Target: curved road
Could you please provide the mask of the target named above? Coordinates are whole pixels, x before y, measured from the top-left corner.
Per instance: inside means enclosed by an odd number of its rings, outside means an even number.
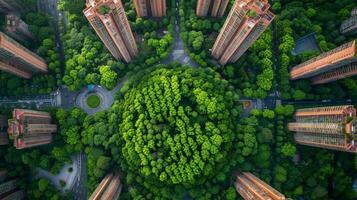
[[[109,109],[112,105],[114,101],[114,97],[113,93],[104,88],[100,86],[93,86],[95,87],[91,90],[87,89],[89,88],[84,88],[81,93],[77,96],[76,101],[76,106],[77,106],[83,109],[86,113],[90,115],[94,115],[95,113]],[[96,108],[90,108],[87,104],[87,97],[93,94],[96,94],[100,99],[100,105]]]
[[[89,93],[94,92],[84,88],[80,93],[68,91],[65,86],[59,89],[56,94],[15,98],[4,97],[0,98],[0,103],[14,106],[25,107],[30,107],[29,104],[33,105],[34,101],[36,103],[38,108],[48,106],[55,106],[64,108],[81,107],[90,115],[110,108],[114,101],[115,94],[124,86],[128,79],[128,77],[124,77],[113,90],[109,91],[100,86],[95,86],[93,91],[101,97],[102,103],[98,109],[90,109],[86,104],[86,98]],[[171,62],[177,62],[195,67],[199,66],[196,62],[189,57],[189,53],[185,49],[184,44],[180,35],[180,25],[179,4],[180,0],[175,0],[175,15],[174,42],[172,51],[166,59],[162,61],[163,64],[167,64]],[[77,165],[78,173],[73,184],[72,190],[75,200],[83,200],[87,198],[87,191],[85,184],[87,176],[86,161],[86,157],[84,153],[81,153],[75,163]],[[61,55],[61,61],[64,62],[63,48],[58,27],[58,11],[56,7],[57,0],[41,0],[39,6],[46,10],[54,16],[53,22],[56,29],[56,33],[55,37],[57,46]],[[275,83],[272,93],[267,98],[262,100],[258,99],[251,99],[256,108],[275,108],[275,101],[280,101],[278,91]],[[321,104],[326,104],[353,103],[348,100],[343,101],[333,100],[311,101],[284,101],[283,99],[282,104],[296,104],[300,105]],[[275,57],[274,68],[276,70],[277,63]],[[273,44],[274,47],[276,48],[276,44]]]

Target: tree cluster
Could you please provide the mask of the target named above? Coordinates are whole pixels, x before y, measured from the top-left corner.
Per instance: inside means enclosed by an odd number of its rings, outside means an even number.
[[[289,70],[293,67],[303,62],[320,54],[321,52],[325,52],[354,39],[353,35],[345,35],[339,32],[342,21],[348,18],[351,10],[357,6],[355,1],[349,0],[336,2],[331,0],[322,2],[316,1],[312,2],[304,0],[302,1],[290,0],[288,1],[276,1],[272,7],[278,16],[276,33],[278,42],[279,60],[280,65],[279,74],[280,87],[282,94],[282,98],[287,99],[301,100],[306,99],[338,99],[355,98],[357,89],[356,78],[354,77],[347,78],[327,84],[319,85],[312,87],[309,80],[289,81]],[[316,37],[316,41],[319,51],[306,51],[299,55],[292,55],[291,53],[295,46],[295,41],[310,33],[315,33]]]
[[[49,74],[36,74],[29,80],[23,79],[11,74],[4,72],[0,71],[0,95],[21,95],[46,94],[51,92],[55,90],[61,83],[60,79],[61,75],[61,67],[59,59],[59,55],[54,41],[53,30],[49,20],[49,16],[39,12],[34,12],[34,10],[28,10],[28,8],[33,6],[36,2],[32,4],[28,3],[28,7],[24,11],[22,20],[23,20],[29,25],[29,29],[32,33],[34,37],[34,40],[23,41],[19,41],[20,44],[23,45],[36,53],[41,57],[44,58],[48,65],[49,70]]]
[[[129,167],[130,171],[138,173],[151,184],[162,185],[194,185],[202,182],[216,173],[223,167],[224,159],[229,153],[234,139],[235,124],[233,120],[238,114],[235,105],[237,99],[226,81],[220,79],[219,75],[209,70],[194,70],[187,67],[173,70],[159,69],[142,78],[140,83],[125,95],[123,106],[126,108],[122,115],[122,121],[120,125],[120,135],[125,139],[125,145],[122,149],[123,156]]]

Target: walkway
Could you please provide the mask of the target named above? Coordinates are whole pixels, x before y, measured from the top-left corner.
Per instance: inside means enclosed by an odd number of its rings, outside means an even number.
[[[37,168],[37,173],[38,171],[36,178],[43,178],[49,180],[51,183],[53,185],[59,190],[63,193],[69,190],[71,190],[75,182],[76,177],[79,176],[80,172],[80,167],[77,163],[79,162],[76,160],[80,159],[80,155],[77,155],[72,158],[72,164],[65,164],[64,166],[59,173],[60,174],[54,175],[49,172],[45,170]],[[60,181],[63,181],[67,184],[63,187],[61,186]],[[68,172],[70,168],[72,168],[72,172]]]
[[[184,44],[180,35],[180,29],[179,24],[180,20],[179,9],[179,0],[175,0],[175,20],[174,39],[173,49],[169,56],[163,61],[161,62],[164,64],[168,64],[172,62],[178,62],[182,64],[186,64],[191,66],[194,67],[198,67],[199,65],[189,57],[189,53],[185,50],[184,45]]]

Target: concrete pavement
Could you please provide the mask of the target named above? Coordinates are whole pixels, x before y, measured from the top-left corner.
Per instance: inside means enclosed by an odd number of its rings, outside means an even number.
[[[85,152],[84,154],[83,152],[79,154],[79,159],[77,159],[78,172],[76,178],[75,178],[73,186],[71,190],[72,191],[74,200],[83,200],[87,199],[87,189],[85,186],[85,185],[87,178],[86,158]]]
[[[79,170],[79,166],[77,165],[77,161],[80,157],[80,155],[77,155],[72,158],[72,164],[65,164],[59,173],[60,174],[54,175],[47,171],[39,168],[38,167],[37,172],[38,172],[36,178],[43,178],[49,180],[51,183],[53,185],[64,194],[67,191],[71,190],[75,182],[75,178],[78,176]],[[65,181],[66,184],[63,188],[60,184],[61,180]],[[74,170],[71,172],[69,172],[69,168],[71,168]]]
[[[163,61],[161,62],[164,64],[168,64],[172,62],[176,62],[189,65],[193,67],[198,67],[199,65],[193,60],[189,57],[189,53],[185,50],[184,45],[184,44],[180,35],[180,29],[179,24],[180,20],[179,9],[179,0],[175,0],[175,20],[174,39],[173,49],[172,51],[167,58]]]

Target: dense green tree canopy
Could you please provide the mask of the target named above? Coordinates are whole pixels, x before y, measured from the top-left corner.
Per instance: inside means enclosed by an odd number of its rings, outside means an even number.
[[[208,177],[219,171],[216,164],[224,161],[232,146],[232,142],[235,136],[235,126],[238,112],[235,107],[237,98],[225,80],[221,79],[219,75],[208,70],[185,68],[173,69],[175,70],[161,69],[155,71],[143,78],[139,84],[125,95],[123,106],[126,108],[122,116],[122,121],[120,127],[120,132],[125,141],[125,145],[122,150],[125,158],[130,168],[137,171],[146,178],[169,184],[195,184],[198,177]]]

